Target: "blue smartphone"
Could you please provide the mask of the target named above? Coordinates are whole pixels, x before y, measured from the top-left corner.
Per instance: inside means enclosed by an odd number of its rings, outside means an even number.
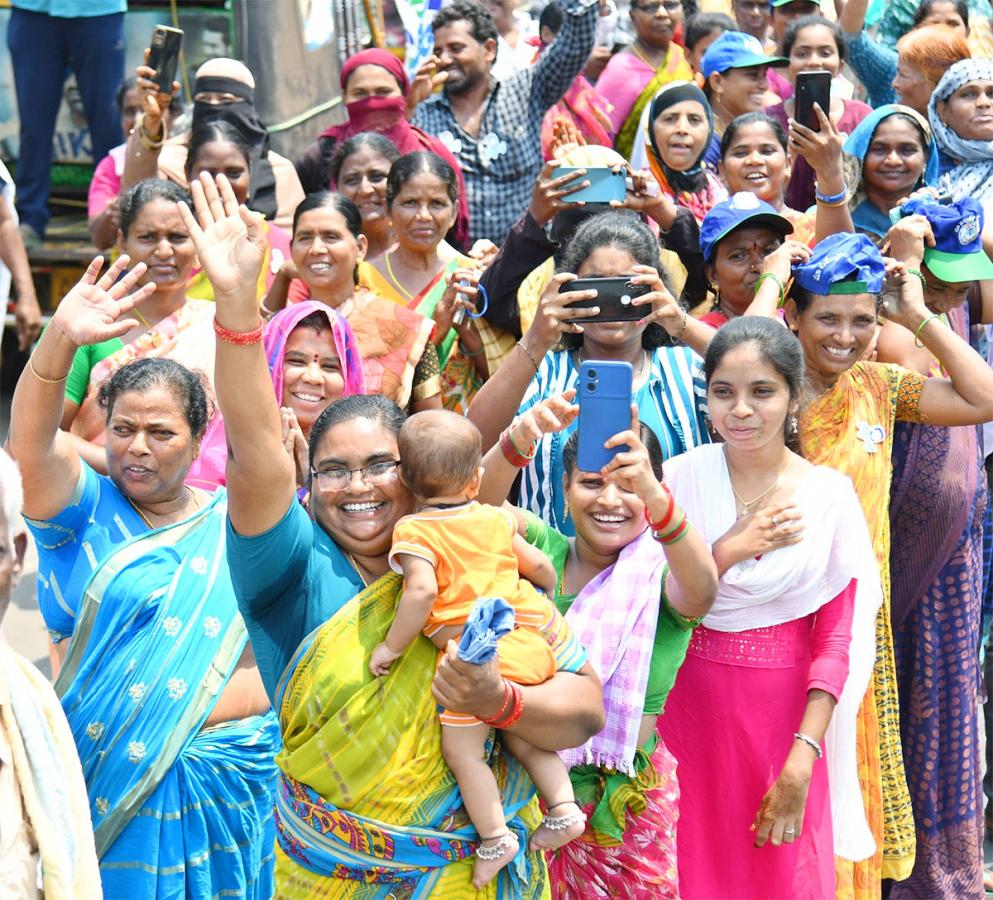
[[[617,453],[627,451],[627,445],[605,450],[604,444],[616,434],[629,428],[631,420],[633,369],[628,362],[587,360],[580,365],[577,395],[579,406],[577,464],[580,471],[597,472],[609,463]]]
[[[585,168],[586,176],[576,179],[578,184],[585,180],[590,182],[589,186],[563,196],[562,201],[567,202],[608,203],[612,200],[624,201],[627,193],[627,171],[614,172],[610,167],[562,167],[555,170],[555,177],[559,177]]]

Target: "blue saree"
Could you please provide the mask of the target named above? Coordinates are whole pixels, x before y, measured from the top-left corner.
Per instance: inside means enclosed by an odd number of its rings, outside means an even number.
[[[65,607],[72,612],[72,636],[66,660],[55,685],[75,739],[86,780],[104,891],[107,897],[150,898],[238,896],[265,898],[272,894],[274,827],[272,815],[279,734],[274,713],[202,728],[246,647],[247,634],[235,602],[225,555],[226,494],[219,490],[209,504],[181,523],[149,531],[138,521],[129,502],[110,481],[85,468],[74,504],[46,523],[29,523],[39,540],[40,569],[60,584]],[[108,537],[107,522],[122,538]]]

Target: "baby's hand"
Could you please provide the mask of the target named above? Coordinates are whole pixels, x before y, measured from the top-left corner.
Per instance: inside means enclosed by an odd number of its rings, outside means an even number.
[[[370,663],[370,669],[373,675],[378,677],[388,675],[391,665],[401,654],[395,653],[384,642],[377,645],[371,656]]]

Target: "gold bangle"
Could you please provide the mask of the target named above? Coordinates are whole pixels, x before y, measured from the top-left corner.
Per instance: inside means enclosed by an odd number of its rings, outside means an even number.
[[[163,145],[165,137],[164,126],[162,130],[162,136],[157,139],[152,136],[145,127],[143,121],[138,128],[138,138],[140,143],[143,148],[149,151],[161,149]]]
[[[67,379],[71,371],[71,369],[64,375],[57,379],[50,379],[43,376],[38,372],[33,363],[33,354],[28,357],[28,367],[32,375],[41,382],[47,384],[59,384]]]

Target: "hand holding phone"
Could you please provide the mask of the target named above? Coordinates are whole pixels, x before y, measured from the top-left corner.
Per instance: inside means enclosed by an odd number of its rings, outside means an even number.
[[[651,292],[651,285],[633,283],[630,276],[604,277],[578,278],[568,283],[568,291],[596,290],[597,296],[587,300],[578,300],[569,305],[576,309],[598,307],[600,311],[597,315],[584,319],[582,323],[638,321],[651,311],[651,307],[642,307],[633,303],[634,299]]]
[[[153,30],[148,54],[147,65],[155,71],[155,76],[152,80],[157,84],[161,93],[171,95],[178,70],[180,53],[184,34],[183,30],[163,25],[156,25]]]
[[[796,75],[794,118],[802,125],[814,131],[820,131],[820,123],[812,105],[816,103],[826,115],[830,114],[831,87],[832,77],[829,72],[817,71],[802,71]]]
[[[577,457],[577,466],[583,472],[598,472],[612,460],[616,454],[626,452],[627,446],[623,444],[607,450],[604,446],[609,439],[628,428],[631,420],[633,369],[629,363],[620,361],[588,360],[580,364],[578,391],[579,415]]]

